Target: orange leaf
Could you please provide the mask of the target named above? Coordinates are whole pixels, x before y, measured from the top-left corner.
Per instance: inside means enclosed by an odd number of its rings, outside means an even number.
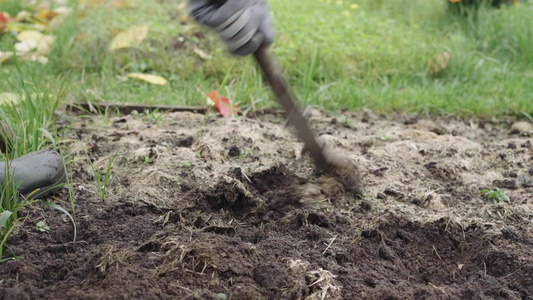
[[[0,23],[6,23],[8,22],[8,18],[6,17],[2,11],[0,11]]]
[[[2,33],[4,31],[6,27],[6,23],[8,22],[8,18],[4,15],[2,11],[0,11],[0,33]]]
[[[45,20],[49,21],[53,19],[59,15],[57,12],[50,10],[47,9],[43,9],[39,11],[36,16],[38,19]]]
[[[208,94],[208,98],[212,100],[217,108],[220,114],[225,117],[229,117],[237,114],[238,112],[238,107],[234,104],[232,108],[229,98],[223,97],[217,92],[219,91],[212,91]]]

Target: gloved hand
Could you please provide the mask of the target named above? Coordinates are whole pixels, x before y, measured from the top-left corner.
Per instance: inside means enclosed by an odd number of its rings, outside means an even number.
[[[199,22],[215,29],[226,44],[229,51],[234,54],[244,56],[252,54],[260,48],[267,48],[273,43],[274,31],[271,21],[271,17],[268,6],[263,0],[229,0],[225,1],[217,0],[189,0],[192,16]]]

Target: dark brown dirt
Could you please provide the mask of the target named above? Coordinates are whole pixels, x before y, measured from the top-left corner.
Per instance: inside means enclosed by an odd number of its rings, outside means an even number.
[[[334,178],[313,173],[309,158],[299,156],[300,145],[275,115],[265,115],[250,119],[235,120],[185,113],[168,114],[160,124],[131,115],[108,127],[101,127],[98,119],[72,125],[79,142],[71,145],[71,149],[87,149],[94,164],[102,169],[118,149],[110,192],[105,200],[99,199],[94,191],[94,178],[84,152],[80,152],[80,161],[73,166],[78,238],[73,242],[73,228],[58,211],[32,206],[21,212],[26,221],[8,240],[8,253],[23,257],[0,265],[0,299],[225,299],[353,299],[533,299],[533,213],[532,204],[533,188],[527,185],[533,161],[532,139],[524,125],[518,135],[513,123],[472,120],[430,119],[399,115],[387,118],[367,112],[332,117],[315,112],[310,121],[330,144],[357,164],[362,176],[363,199],[356,197]],[[497,181],[515,180],[515,185],[499,185],[512,201],[493,203],[480,189],[494,189]],[[44,219],[51,229],[49,233],[36,232],[35,223]],[[67,201],[67,192],[63,191],[56,197]]]

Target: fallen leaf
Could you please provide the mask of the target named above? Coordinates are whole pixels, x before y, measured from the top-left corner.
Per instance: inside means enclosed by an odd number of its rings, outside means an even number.
[[[143,25],[144,26],[134,26],[128,29],[117,34],[110,44],[109,51],[118,50],[116,49],[135,47],[139,46],[146,37],[147,37],[149,28]]]
[[[168,81],[164,78],[160,76],[151,74],[136,73],[132,73],[127,75],[128,76],[126,77],[139,79],[152,84],[161,85],[166,85]]]
[[[45,35],[39,31],[33,30],[21,31],[17,36],[17,39],[22,43],[29,44],[30,46],[36,43],[35,48],[35,52],[40,55],[46,55],[50,53],[54,42],[56,37],[49,35]]]
[[[59,13],[55,12],[56,11],[46,9],[42,9],[37,13],[35,17],[43,21],[47,22],[53,19],[59,15]]]
[[[36,23],[30,24],[31,23],[13,22],[8,22],[6,26],[6,30],[8,31],[15,32],[19,32],[31,30],[35,30],[40,32],[45,30],[47,28],[46,27],[40,24]]]
[[[201,58],[205,60],[211,60],[212,58],[213,57],[201,49],[197,48],[195,48],[194,51],[194,53],[198,55]]]
[[[230,117],[236,115],[238,112],[238,107],[235,105],[231,106],[231,104],[228,98],[224,97],[221,96],[218,92],[219,91],[211,91],[208,95],[208,99],[209,99],[214,102],[214,103],[218,110],[221,115],[225,117]]]
[[[24,31],[20,32],[17,36],[17,39],[22,42],[24,41],[33,40],[37,40],[35,41],[42,39],[42,38],[44,34],[38,31],[32,30],[26,30],[28,31]]]
[[[451,54],[449,52],[445,51],[446,52],[441,52],[434,55],[432,59],[428,62],[428,72],[431,74],[435,74],[447,68],[448,65],[451,58]]]
[[[18,53],[16,54],[23,55],[30,52],[35,50],[36,49],[38,44],[37,41],[33,40],[26,40],[28,41],[18,42],[20,43],[15,43],[14,47],[17,52]]]
[[[0,62],[2,62],[2,63],[6,61],[12,57],[14,53],[10,51],[8,51],[4,52],[0,51]]]
[[[8,20],[7,16],[3,13],[5,12],[0,11],[0,22],[7,23]]]
[[[20,95],[18,94],[5,92],[1,92],[3,93],[0,93],[0,105],[2,106],[12,104],[17,104],[20,100]]]
[[[28,21],[30,20],[32,15],[29,11],[24,10],[19,12],[18,12],[15,18],[15,19],[17,22]]]
[[[6,29],[6,25],[8,21],[8,19],[6,15],[1,11],[0,12],[0,33],[1,33]]]

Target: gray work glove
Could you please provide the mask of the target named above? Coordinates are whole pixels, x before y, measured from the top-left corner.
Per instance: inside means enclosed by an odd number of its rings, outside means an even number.
[[[226,44],[229,51],[234,54],[244,56],[252,54],[260,48],[267,48],[273,43],[274,31],[271,21],[271,17],[268,6],[263,0],[189,0],[191,12],[192,16],[199,22],[215,29]]]

